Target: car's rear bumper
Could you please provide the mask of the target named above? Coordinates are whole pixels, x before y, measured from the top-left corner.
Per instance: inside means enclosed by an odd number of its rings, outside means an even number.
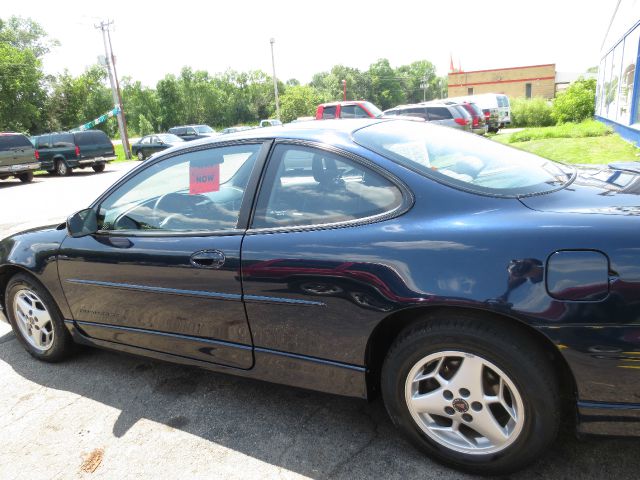
[[[96,157],[84,159],[80,159],[74,162],[78,165],[81,166],[91,165],[99,163],[105,163],[110,162],[116,160],[117,156],[109,156],[107,157],[103,156],[99,156],[101,157]]]
[[[640,404],[620,403],[613,403],[578,401],[578,408],[579,421],[578,428],[579,433],[585,434],[619,436],[640,436]]]
[[[0,174],[17,174],[22,173],[28,171],[32,171],[40,169],[40,162],[34,162],[30,163],[21,164],[5,166],[0,166]]]

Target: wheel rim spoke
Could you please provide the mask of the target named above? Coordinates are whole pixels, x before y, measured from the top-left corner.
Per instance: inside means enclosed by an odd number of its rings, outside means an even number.
[[[437,389],[433,391],[422,395],[418,394],[412,397],[412,407],[419,413],[425,413],[443,415],[444,409],[448,402],[446,403],[442,393],[442,389]]]

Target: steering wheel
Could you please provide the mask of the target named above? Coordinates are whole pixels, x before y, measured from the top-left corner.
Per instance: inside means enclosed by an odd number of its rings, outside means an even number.
[[[203,203],[212,204],[213,202],[207,197],[201,194],[196,194],[192,195],[174,192],[163,194],[155,201],[152,212],[152,216],[159,227],[164,227],[170,220],[191,214],[195,209]]]

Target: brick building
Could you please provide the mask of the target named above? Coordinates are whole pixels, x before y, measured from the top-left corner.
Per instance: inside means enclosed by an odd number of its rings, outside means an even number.
[[[485,70],[452,72],[448,76],[448,97],[454,97],[485,93],[494,93],[505,94],[511,98],[520,97],[530,98],[539,97],[550,99],[554,98],[556,77],[555,64],[538,65]]]

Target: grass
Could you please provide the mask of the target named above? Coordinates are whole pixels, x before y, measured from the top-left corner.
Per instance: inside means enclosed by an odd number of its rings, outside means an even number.
[[[114,162],[116,162],[127,161],[125,156],[125,152],[123,146],[120,144],[115,144],[114,147],[117,158]]]
[[[514,143],[554,138],[571,138],[600,137],[614,134],[613,130],[602,123],[595,120],[586,120],[580,123],[568,123],[556,126],[548,127],[527,128],[521,131],[511,134],[508,139],[509,143]]]
[[[570,136],[565,138],[549,137],[544,137],[527,141],[520,140],[513,142],[510,138],[523,132],[518,132],[511,134],[497,135],[492,137],[494,140],[543,157],[565,163],[582,164],[606,164],[618,161],[640,161],[640,149],[622,139],[619,135],[610,133],[600,136]],[[556,129],[561,127],[547,127],[526,130],[535,130]],[[575,134],[576,129],[564,126],[566,131]]]

